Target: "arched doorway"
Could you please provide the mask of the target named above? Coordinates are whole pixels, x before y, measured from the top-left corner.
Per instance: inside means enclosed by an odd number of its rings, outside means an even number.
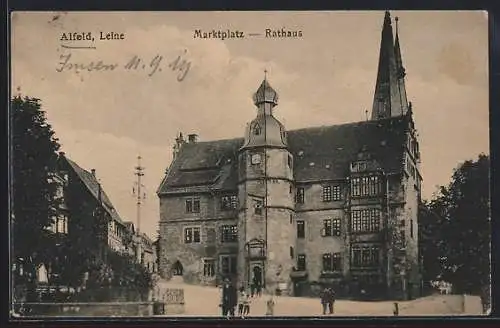
[[[177,260],[173,265],[172,268],[172,272],[174,276],[182,276],[183,274],[183,267],[180,261]]]

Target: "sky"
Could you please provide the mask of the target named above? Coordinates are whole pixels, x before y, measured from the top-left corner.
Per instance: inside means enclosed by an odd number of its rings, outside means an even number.
[[[42,106],[67,156],[89,171],[93,168],[121,217],[126,221],[136,221],[136,202],[132,192],[135,180],[134,171],[139,154],[145,167],[143,181],[146,196],[141,212],[141,230],[154,238],[158,229],[159,203],[156,191],[172,158],[172,146],[178,132],[199,134],[199,141],[243,137],[245,125],[255,117],[256,111],[251,98],[267,72],[268,80],[281,99],[274,115],[289,129],[363,121],[372,106],[384,11],[345,12],[118,12],[17,12],[12,15],[11,62],[11,92],[41,99]],[[407,73],[406,82],[408,100],[412,102],[422,157],[423,197],[430,200],[438,185],[448,185],[454,168],[465,160],[477,158],[478,153],[489,153],[488,54],[488,14],[480,11],[393,11],[390,15],[399,17],[398,27],[404,65]],[[193,38],[197,29],[242,31],[247,37],[221,40]],[[252,33],[265,34],[266,28],[302,31],[302,37],[282,39],[248,35]],[[64,62],[69,56],[67,63],[117,65],[114,70],[77,70]],[[62,36],[73,32],[90,33],[95,41],[61,41]],[[100,40],[101,33],[124,34],[124,39]],[[136,67],[126,66],[135,58],[142,60]],[[71,49],[66,47],[94,47],[89,49]]]

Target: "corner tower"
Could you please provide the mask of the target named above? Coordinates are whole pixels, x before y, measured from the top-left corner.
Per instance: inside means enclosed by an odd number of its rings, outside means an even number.
[[[278,102],[278,95],[265,78],[252,98],[257,109],[257,116],[248,124],[245,134],[245,141],[239,152],[239,197],[240,205],[238,230],[239,234],[239,250],[238,267],[239,283],[248,287],[255,283],[270,292],[275,292],[278,288],[282,294],[291,293],[290,274],[295,262],[295,236],[293,191],[293,158],[288,149],[286,132],[285,128],[273,115],[273,110]]]

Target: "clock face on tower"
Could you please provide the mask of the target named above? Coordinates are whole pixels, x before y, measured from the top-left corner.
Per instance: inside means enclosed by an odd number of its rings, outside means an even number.
[[[261,162],[261,155],[259,154],[253,154],[251,157],[251,163],[254,164],[260,164]]]

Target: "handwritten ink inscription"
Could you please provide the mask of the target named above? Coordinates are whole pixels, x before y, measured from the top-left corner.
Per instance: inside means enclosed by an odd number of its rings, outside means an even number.
[[[191,67],[191,61],[186,59],[187,49],[175,59],[169,61],[161,55],[156,55],[148,58],[135,55],[128,60],[124,61],[124,65],[117,62],[110,63],[100,60],[91,61],[83,63],[74,61],[72,53],[61,54],[56,67],[56,72],[69,72],[78,73],[86,71],[89,72],[100,72],[121,70],[128,71],[144,71],[148,77],[150,77],[161,72],[165,69],[175,73],[177,73],[177,81],[181,82],[185,79],[189,72]]]

